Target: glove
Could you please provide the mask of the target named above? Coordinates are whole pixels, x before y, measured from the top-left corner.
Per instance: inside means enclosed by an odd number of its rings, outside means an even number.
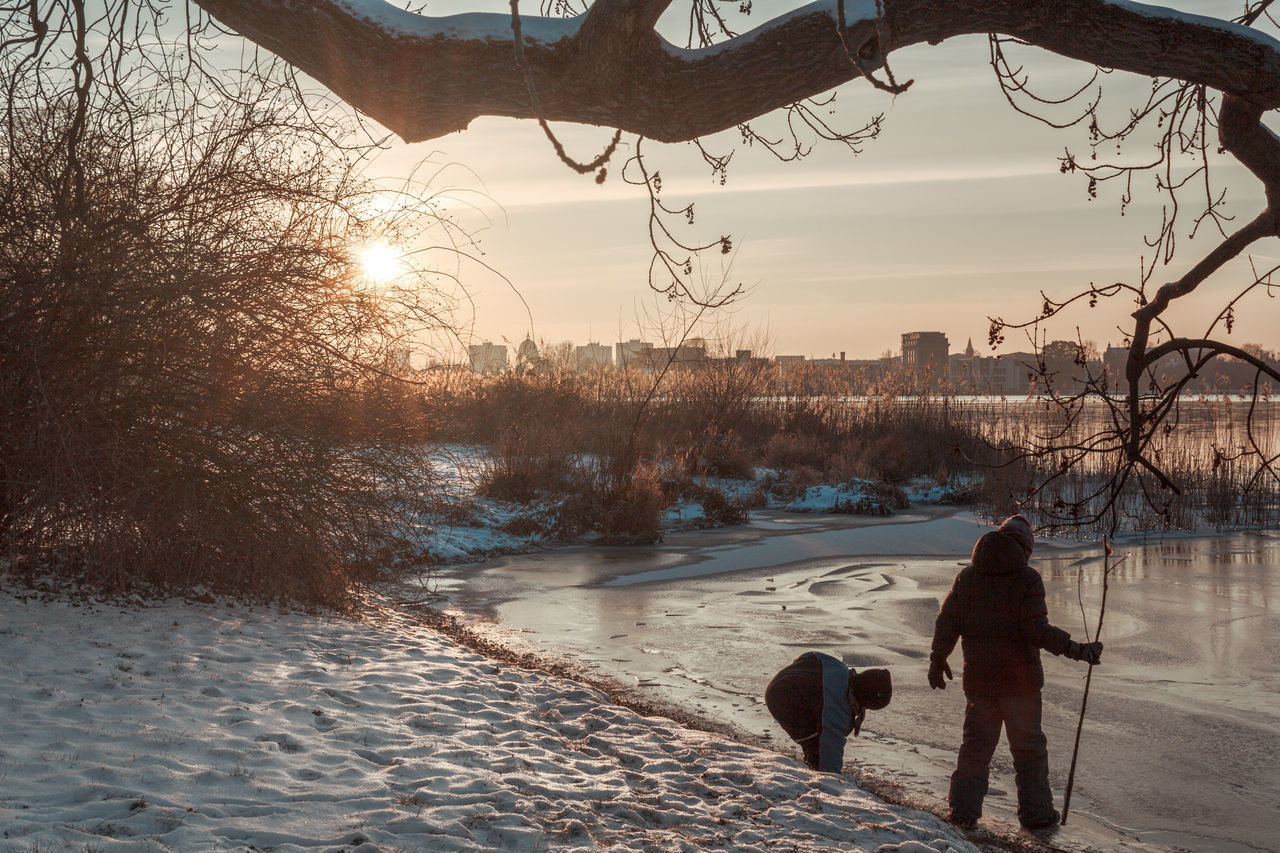
[[[1064,655],[1070,659],[1085,662],[1091,665],[1099,665],[1103,646],[1101,642],[1080,643],[1069,640]]]
[[[930,663],[928,675],[928,679],[931,689],[946,689],[946,681],[953,678],[951,669],[945,660],[935,660]]]

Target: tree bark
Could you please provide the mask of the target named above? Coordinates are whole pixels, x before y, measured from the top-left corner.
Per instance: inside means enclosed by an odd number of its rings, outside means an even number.
[[[687,50],[666,42],[652,28],[671,0],[597,0],[586,14],[567,20],[521,16],[528,67],[546,120],[609,126],[670,143],[721,131],[847,82],[859,73],[840,45],[834,0],[818,0],[709,49]],[[515,59],[510,14],[477,13],[439,18],[413,15],[376,0],[194,0],[218,21],[288,61],[409,142],[427,139],[462,129],[479,116],[533,117],[530,95]],[[1259,111],[1280,106],[1280,43],[1245,26],[1134,4],[1120,5],[1100,0],[882,0],[883,19],[876,23],[873,3],[846,3],[849,48],[871,65],[898,48],[967,34],[992,32],[1020,38],[1052,52],[1105,67],[1199,83],[1238,97]]]

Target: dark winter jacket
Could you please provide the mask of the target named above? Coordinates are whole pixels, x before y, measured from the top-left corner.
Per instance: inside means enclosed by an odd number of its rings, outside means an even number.
[[[831,772],[839,772],[843,764],[843,752],[849,733],[857,733],[866,713],[850,695],[850,676],[853,671],[838,659],[820,652],[808,652],[799,656],[790,664],[776,674],[765,691],[766,703],[770,711],[786,731],[804,747],[807,758],[816,758],[816,769]]]
[[[1028,566],[1023,548],[1008,536],[993,530],[980,538],[973,549],[971,564],[959,572],[936,618],[931,659],[945,661],[958,639],[962,639],[964,693],[973,696],[1021,695],[1038,691],[1044,684],[1039,648],[1060,656],[1066,649],[1070,634],[1048,623],[1043,581],[1038,572]]]

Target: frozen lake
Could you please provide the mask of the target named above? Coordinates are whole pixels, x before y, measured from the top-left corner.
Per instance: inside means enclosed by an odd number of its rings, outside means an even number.
[[[773,673],[805,649],[828,650],[854,667],[885,666],[893,672],[896,693],[890,708],[869,714],[862,737],[850,741],[845,760],[900,783],[912,800],[944,800],[964,714],[959,649],[950,658],[958,679],[945,691],[928,690],[927,659],[935,611],[977,536],[991,528],[970,517],[932,511],[904,513],[889,520],[762,513],[746,528],[680,534],[653,548],[577,548],[502,559],[449,571],[439,584],[454,606],[548,652],[565,655],[658,697],[769,738],[787,755],[796,752],[764,708],[761,693]],[[1104,661],[1093,677],[1068,826],[1061,828],[1054,843],[1073,849],[1227,851],[1280,850],[1280,534],[1271,532],[1117,545],[1125,559],[1112,573],[1103,633]],[[1045,579],[1051,620],[1079,639],[1096,624],[1102,585],[1100,548],[1042,542],[1032,560]],[[1087,667],[1046,654],[1045,720],[1057,805],[1061,806]],[[1011,763],[1003,739],[995,760],[987,815],[1016,824]]]

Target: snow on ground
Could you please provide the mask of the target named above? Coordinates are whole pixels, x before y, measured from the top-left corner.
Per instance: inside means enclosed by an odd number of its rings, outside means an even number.
[[[874,490],[875,484],[870,481],[855,479],[844,483],[815,485],[806,488],[797,496],[782,506],[785,510],[793,512],[807,512],[881,515],[891,514],[893,507],[887,504]]]
[[[812,773],[795,759],[618,707],[597,690],[549,674],[501,665],[462,648],[393,607],[378,604],[366,622],[231,604],[168,603],[128,607],[48,601],[0,589],[0,824],[0,851],[346,850],[350,851],[555,850],[683,851],[852,850],[910,853],[976,850],[950,827],[927,813],[884,804],[844,776]]]

